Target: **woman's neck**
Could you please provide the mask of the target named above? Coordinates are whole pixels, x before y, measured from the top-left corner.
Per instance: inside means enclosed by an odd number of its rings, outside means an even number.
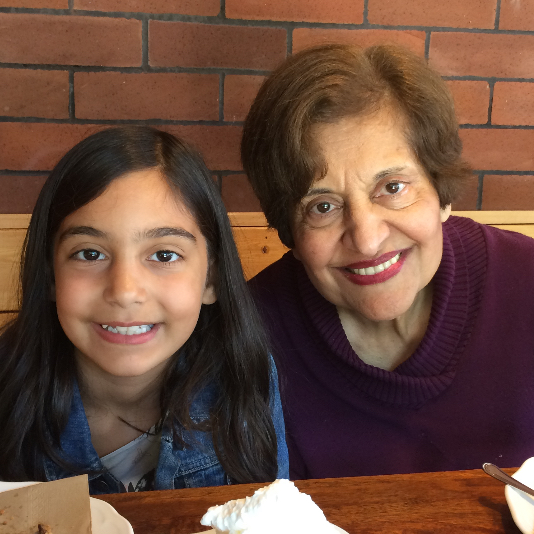
[[[383,321],[372,321],[350,310],[341,307],[337,309],[340,320],[349,342],[360,359],[365,363],[385,370],[392,371],[411,356],[424,337],[430,316],[432,305],[432,286],[430,285],[420,291],[411,307],[402,315],[391,320]]]

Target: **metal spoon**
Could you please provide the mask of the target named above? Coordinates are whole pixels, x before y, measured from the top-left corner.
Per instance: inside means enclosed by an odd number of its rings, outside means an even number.
[[[499,468],[493,464],[489,463],[483,463],[483,469],[487,474],[500,481],[504,483],[522,491],[533,497],[534,497],[534,489],[531,488],[523,484],[510,476],[504,472]]]

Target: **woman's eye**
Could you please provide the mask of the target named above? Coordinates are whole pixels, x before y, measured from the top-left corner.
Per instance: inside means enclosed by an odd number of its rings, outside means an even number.
[[[79,251],[73,255],[73,258],[82,261],[94,261],[101,260],[105,259],[105,255],[97,250],[89,249],[85,249]]]
[[[398,182],[390,182],[384,186],[384,189],[387,195],[393,195],[400,192],[405,188],[405,184]]]
[[[180,256],[176,252],[165,250],[160,250],[150,256],[149,260],[166,263],[171,262],[178,260]]]
[[[312,207],[312,211],[319,214],[326,214],[330,212],[333,208],[333,205],[329,202],[324,201],[316,204]]]

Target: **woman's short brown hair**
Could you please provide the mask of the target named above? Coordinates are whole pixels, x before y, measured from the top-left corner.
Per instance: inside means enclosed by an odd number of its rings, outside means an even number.
[[[421,58],[405,49],[390,45],[380,45],[364,49],[349,45],[331,44],[307,49],[289,58],[273,72],[260,89],[245,121],[241,150],[243,165],[270,225],[278,231],[281,241],[288,247],[294,246],[291,230],[291,223],[297,205],[307,192],[314,178],[323,171],[324,164],[321,160],[320,147],[314,146],[310,128],[317,123],[334,123],[344,118],[361,116],[373,113],[385,105],[400,111],[407,123],[407,140],[423,167],[427,172],[439,196],[441,208],[455,200],[461,186],[470,173],[469,167],[461,158],[461,143],[451,95],[441,77]]]

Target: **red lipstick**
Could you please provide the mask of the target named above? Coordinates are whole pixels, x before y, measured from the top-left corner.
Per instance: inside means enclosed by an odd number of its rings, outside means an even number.
[[[388,252],[377,258],[372,260],[364,261],[349,265],[341,269],[343,274],[348,280],[357,285],[372,285],[382,283],[397,275],[401,270],[406,259],[409,253],[409,249]],[[380,265],[394,258],[400,254],[398,261],[381,271],[374,274],[358,274],[350,271],[358,269],[364,269]]]

